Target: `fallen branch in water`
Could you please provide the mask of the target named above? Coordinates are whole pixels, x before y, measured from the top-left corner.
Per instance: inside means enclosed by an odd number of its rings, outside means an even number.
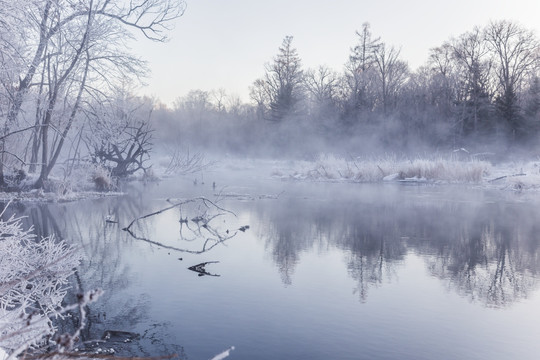
[[[217,277],[221,276],[217,274],[213,274],[206,271],[205,266],[208,264],[219,263],[219,261],[208,261],[210,262],[205,262],[201,263],[188,267],[189,270],[193,271],[198,273],[198,276],[211,276]]]
[[[494,179],[490,180],[487,181],[490,183],[491,183],[502,179],[511,177],[526,176],[526,174],[524,173],[519,173],[517,174],[507,175],[498,177]]]
[[[203,203],[207,208],[210,208],[209,204],[219,210],[225,212],[232,214],[236,217],[235,213],[229,210],[227,210],[219,206],[215,203],[208,199],[204,197],[199,197],[197,198],[189,199],[181,201],[177,203],[174,203],[170,206],[134,219],[128,226],[121,230],[128,231],[133,224],[139,221],[153,216],[158,215],[166,211],[179,207],[186,204],[195,202],[199,201]],[[169,201],[171,200],[166,200]]]
[[[123,229],[125,231],[134,238],[162,248],[190,254],[201,254],[209,251],[218,245],[236,236],[238,232],[244,232],[249,229],[249,225],[244,225],[239,228],[230,230],[221,228],[222,223],[216,223],[217,227],[212,224],[215,219],[228,213],[237,216],[234,212],[225,209],[204,197],[200,197],[172,203],[172,205],[151,213],[136,218]],[[180,207],[180,218],[178,222],[180,227],[179,234],[181,241],[187,241],[192,242],[199,239],[203,242],[200,250],[194,250],[170,245],[144,237],[144,235],[138,235],[132,227],[136,222],[162,213],[169,210]],[[208,209],[219,210],[213,214],[209,214],[207,210],[203,209],[203,214],[195,216],[187,216],[183,217],[181,206],[186,204],[199,202],[199,208],[201,203]],[[172,202],[168,198],[167,202]],[[184,234],[184,230],[189,234]]]

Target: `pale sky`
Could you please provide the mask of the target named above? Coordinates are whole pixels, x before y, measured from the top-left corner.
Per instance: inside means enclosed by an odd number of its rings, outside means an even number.
[[[294,38],[293,45],[299,52],[304,68],[315,67],[325,64],[337,71],[341,71],[357,38],[355,31],[361,29],[363,22],[369,22],[373,35],[388,44],[401,48],[402,59],[415,69],[427,60],[429,49],[441,45],[444,41],[470,30],[475,26],[484,26],[491,20],[507,19],[517,22],[540,35],[540,0],[456,0],[448,1],[426,0],[300,0],[186,0],[187,8],[183,16],[177,20],[169,42],[156,44],[142,40],[133,45],[133,52],[148,61],[152,72],[146,81],[148,85],[140,90],[142,94],[153,96],[170,105],[178,97],[186,95],[189,90],[198,89],[209,91],[213,89],[224,88],[228,93],[237,94],[245,101],[249,101],[248,89],[252,82],[264,74],[264,64],[270,62],[277,52],[284,37],[291,34]]]

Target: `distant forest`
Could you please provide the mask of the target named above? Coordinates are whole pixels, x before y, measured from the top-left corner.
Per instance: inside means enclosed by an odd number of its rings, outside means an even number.
[[[432,49],[425,64],[413,72],[400,54],[400,49],[387,44],[371,32],[369,23],[365,23],[357,33],[357,41],[352,47],[343,69],[332,69],[326,66],[308,69],[302,68],[302,60],[294,46],[292,35],[285,37],[275,56],[265,65],[260,78],[255,80],[250,88],[250,103],[246,104],[222,89],[209,91],[195,90],[176,100],[173,109],[156,109],[155,124],[160,138],[169,142],[177,141],[197,147],[233,153],[275,156],[313,157],[324,151],[352,154],[390,152],[419,152],[465,148],[475,152],[490,151],[502,153],[511,150],[536,149],[540,128],[540,43],[533,32],[509,21],[495,21],[482,28],[477,27]]]
[[[137,32],[143,41],[165,42],[173,22],[184,14],[185,2],[142,0],[82,0],[71,2],[52,0],[0,0],[0,189],[17,189],[26,184],[24,178],[33,173],[33,188],[46,188],[51,172],[59,166],[65,178],[83,166],[107,171],[114,177],[128,176],[149,168],[150,151],[176,154],[180,151],[238,156],[315,159],[323,152],[346,156],[376,155],[382,153],[421,153],[446,152],[464,148],[473,153],[493,152],[499,155],[537,149],[540,126],[540,43],[533,32],[514,22],[497,21],[475,28],[432,49],[425,65],[413,71],[400,55],[400,49],[387,44],[371,32],[369,23],[362,25],[341,70],[327,67],[304,68],[292,36],[286,36],[266,64],[261,64],[261,77],[252,81],[248,103],[222,89],[208,91],[196,89],[177,99],[172,109],[160,104],[159,100],[137,96],[135,91],[148,71],[146,62],[129,53],[129,43]]]

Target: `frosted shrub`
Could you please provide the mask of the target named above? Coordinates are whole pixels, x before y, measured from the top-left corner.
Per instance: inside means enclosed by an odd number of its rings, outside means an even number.
[[[52,321],[54,317],[62,316],[63,309],[61,303],[66,293],[68,286],[68,279],[80,261],[79,253],[69,246],[50,237],[37,240],[31,230],[23,230],[20,219],[12,216],[9,220],[0,220],[0,348],[6,349],[11,353],[11,357],[16,356],[30,347],[38,345],[48,335],[52,335],[55,331]]]
[[[63,176],[56,178],[50,180],[51,185],[48,190],[62,196],[72,192],[97,190],[100,191],[109,191],[115,189],[115,182],[111,175],[111,171],[100,164],[96,164],[89,161],[82,161],[72,166],[66,166],[63,170]]]
[[[112,189],[114,183],[110,171],[102,166],[95,166],[91,176],[92,176],[92,181],[94,185],[96,190],[101,191],[108,191]]]
[[[337,157],[333,155],[320,155],[318,159],[315,163],[315,167],[307,171],[307,178],[315,180],[330,180],[341,179],[351,179],[354,177],[354,173],[350,167],[350,163],[344,159]]]

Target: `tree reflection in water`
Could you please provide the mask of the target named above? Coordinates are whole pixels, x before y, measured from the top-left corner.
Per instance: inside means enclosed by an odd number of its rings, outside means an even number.
[[[113,218],[124,224],[138,216],[141,210],[148,208],[148,202],[141,196],[122,196],[124,197],[98,199],[65,204],[37,204],[21,205],[8,209],[20,216],[26,216],[24,222],[35,227],[36,234],[43,236],[53,235],[58,239],[64,239],[81,249],[84,255],[84,259],[76,271],[72,286],[65,299],[66,303],[76,303],[76,294],[94,288],[101,288],[105,290],[101,298],[87,310],[87,326],[81,334],[82,341],[92,348],[115,347],[116,355],[129,356],[156,356],[176,353],[180,354],[184,351],[171,341],[166,323],[145,325],[149,322],[148,313],[151,306],[148,294],[141,294],[134,298],[129,290],[133,276],[132,271],[125,257],[136,240],[114,223],[108,222],[107,218]],[[115,330],[132,331],[137,328],[144,329],[138,336],[137,341],[109,344],[100,342],[107,330]],[[72,331],[79,323],[78,314],[74,313],[67,320],[58,324],[60,333]],[[146,225],[140,225],[138,229],[144,234]],[[8,210],[4,216],[12,215]]]
[[[538,273],[540,269],[540,227],[535,220],[535,203],[508,203],[437,201],[419,201],[383,200],[379,202],[354,201],[350,200],[323,201],[291,200],[258,206],[258,214],[264,226],[265,238],[285,284],[292,284],[294,269],[299,264],[301,252],[312,251],[318,247],[333,247],[343,250],[349,274],[357,283],[355,291],[363,302],[367,299],[370,287],[380,286],[384,280],[391,280],[397,276],[397,269],[409,252],[416,253],[422,257],[430,274],[440,279],[460,294],[488,306],[503,307],[525,298],[538,287]]]
[[[259,233],[286,286],[295,286],[295,271],[310,252],[333,252],[341,256],[345,265],[342,276],[354,279],[351,289],[362,302],[368,300],[374,289],[396,279],[411,253],[424,260],[427,273],[438,279],[451,289],[473,301],[489,306],[503,307],[527,297],[538,288],[540,230],[535,218],[536,204],[513,201],[486,202],[481,199],[460,202],[448,197],[442,200],[424,194],[403,196],[400,192],[391,196],[332,196],[327,199],[305,196],[284,196],[273,200],[228,201],[226,207],[246,217],[246,208],[255,209],[250,215],[250,232]],[[146,271],[145,266],[129,260],[139,252],[156,251],[155,259],[159,259],[158,244],[138,240],[121,229],[135,218],[158,210],[164,201],[150,201],[142,194],[123,197],[66,204],[35,205],[10,209],[20,215],[28,215],[27,222],[35,226],[37,234],[44,236],[53,234],[82,248],[87,258],[78,270],[73,293],[96,287],[105,288],[105,294],[90,310],[90,326],[83,335],[85,339],[100,339],[106,330],[137,330],[140,335],[136,349],[125,347],[125,355],[159,355],[182,352],[173,345],[178,339],[172,339],[166,323],[152,324],[149,319],[152,307],[151,298],[132,281],[139,271]],[[201,243],[194,234],[198,232],[209,235],[206,228],[193,222],[191,212],[200,208],[194,203],[192,208],[176,209],[159,218],[150,217],[134,226],[137,236],[173,246],[192,256],[201,251]],[[211,252],[220,254],[219,258],[201,259],[196,262],[220,261],[225,271],[212,285],[234,284],[231,259],[241,259],[257,245],[231,240],[228,250],[217,235],[219,245]],[[219,216],[214,221],[217,228],[228,236],[240,225]],[[253,261],[249,271],[257,274],[257,262]],[[171,225],[161,235],[155,229]],[[348,191],[358,187],[343,187]],[[235,252],[233,257],[227,258],[231,252]],[[203,244],[202,251],[209,249]]]
[[[267,202],[260,204],[259,210],[263,213],[261,222],[268,225],[263,231],[267,240],[266,244],[267,248],[271,248],[272,257],[277,265],[283,284],[288,285],[292,285],[292,277],[294,270],[300,259],[300,253],[304,250],[310,249],[314,244],[314,240],[311,216],[309,208],[304,211],[297,211],[296,206],[288,202],[282,207],[277,208],[270,206],[271,213],[267,215],[269,219],[264,219]]]
[[[357,283],[357,287],[353,291],[359,295],[361,301],[366,301],[368,294],[369,287],[381,285],[385,277],[390,281],[396,274],[396,267],[403,259],[407,251],[406,247],[400,235],[399,230],[392,214],[387,214],[387,209],[376,206],[371,208],[370,212],[360,213],[354,211],[355,207],[349,209],[342,215],[344,220],[343,227],[343,232],[334,237],[339,248],[344,250],[347,255],[347,265],[349,273]]]
[[[439,228],[439,236],[433,238],[431,246],[438,250],[435,254],[426,258],[431,273],[445,281],[459,293],[475,301],[480,301],[487,306],[502,307],[528,297],[529,293],[538,287],[538,272],[540,268],[539,249],[539,227],[534,218],[535,210],[532,205],[520,204],[486,204],[474,214],[466,214],[466,217],[454,215],[451,236],[440,236],[450,233],[448,228]],[[446,216],[441,211],[440,216]]]

